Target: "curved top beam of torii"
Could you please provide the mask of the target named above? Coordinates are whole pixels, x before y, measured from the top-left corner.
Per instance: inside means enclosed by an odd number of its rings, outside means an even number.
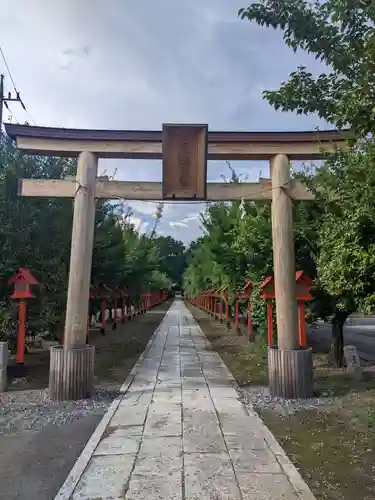
[[[113,130],[99,130],[40,127],[26,125],[4,124],[8,136],[15,140],[19,148],[29,154],[34,154],[75,157],[85,150],[96,154],[100,158],[155,159],[162,159],[162,144],[163,132],[138,130],[127,131]],[[237,131],[223,132],[209,131],[207,135],[208,141],[207,160],[267,160],[280,153],[287,155],[292,160],[314,160],[324,158],[325,154],[346,147],[346,142],[351,136],[350,131],[325,130],[321,131],[273,132],[251,132]]]

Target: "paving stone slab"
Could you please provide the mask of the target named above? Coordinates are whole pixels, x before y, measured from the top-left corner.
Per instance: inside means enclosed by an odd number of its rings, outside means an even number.
[[[263,437],[249,430],[248,432],[241,434],[238,433],[234,430],[232,434],[227,433],[223,436],[227,447],[229,451],[234,450],[242,451],[263,449],[268,448],[267,443]]]
[[[225,444],[216,415],[213,411],[202,409],[189,409],[183,408],[183,445],[185,453],[215,453],[226,450]]]
[[[273,474],[282,473],[281,467],[274,454],[267,447],[262,449],[256,449],[228,450],[236,473],[247,473],[251,472],[260,473],[268,473]]]
[[[141,440],[141,435],[131,435],[125,436],[118,432],[123,429],[115,429],[112,433],[102,439],[95,451],[93,455],[122,455],[127,454],[134,455],[138,453],[139,448]]]
[[[192,409],[197,408],[206,409],[204,410],[210,409],[214,414],[215,408],[211,399],[210,394],[207,388],[198,389],[190,390],[183,388],[182,393],[182,404],[185,409],[191,408]]]
[[[144,458],[154,458],[163,459],[163,460],[180,458],[182,455],[182,436],[171,436],[165,437],[155,436],[148,436],[144,435],[139,452],[139,457]]]
[[[170,407],[164,411],[160,409],[160,404],[157,409],[151,404],[144,430],[144,435],[159,436],[182,436],[181,413],[181,407],[177,405],[175,407],[171,407],[171,405],[163,405]]]
[[[243,500],[300,500],[297,494],[291,485],[286,475],[282,474],[265,474],[243,473],[237,473],[237,477],[243,496]]]
[[[120,403],[119,408],[127,407],[132,406],[130,407],[141,406],[147,406],[151,402],[153,395],[153,390],[148,391],[128,391],[125,395]]]
[[[138,425],[139,426],[143,426],[145,422],[148,408],[147,406],[140,407],[136,406],[134,407],[119,407],[112,418],[109,424],[110,427],[126,427]]]
[[[110,456],[99,456],[92,458],[91,462],[81,478],[78,485],[73,493],[72,500],[111,500],[119,498],[124,498],[125,488],[130,476],[133,466],[135,460],[135,456],[129,455],[112,455]]]
[[[182,475],[181,471],[182,463],[182,459],[169,460],[168,463],[154,459],[146,459],[141,459],[137,462],[131,477],[128,489],[126,493],[126,500],[182,500]]]
[[[215,454],[206,453],[202,454],[188,454],[184,456],[185,480],[185,500],[242,500],[241,494],[237,484],[232,465],[229,456],[225,453]]]

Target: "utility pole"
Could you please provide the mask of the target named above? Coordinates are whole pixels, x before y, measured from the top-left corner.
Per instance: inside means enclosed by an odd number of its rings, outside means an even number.
[[[19,102],[25,111],[26,111],[25,105],[24,104],[20,96],[20,94],[16,89],[15,93],[16,95],[17,96],[13,97],[11,91],[10,93],[9,91],[7,96],[4,95],[4,75],[0,73],[0,132],[2,131],[3,117],[3,106],[4,104],[9,111],[10,111],[8,106],[7,103],[10,102]]]

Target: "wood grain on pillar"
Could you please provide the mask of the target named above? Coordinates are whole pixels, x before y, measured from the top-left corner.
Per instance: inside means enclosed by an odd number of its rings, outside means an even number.
[[[86,344],[86,330],[88,311],[89,293],[93,244],[95,216],[95,190],[98,161],[96,155],[89,152],[82,152],[78,158],[78,163],[76,181],[76,191],[74,201],[74,208],[70,265],[67,305],[64,339],[64,348],[80,347]]]
[[[298,349],[298,323],[295,276],[295,255],[294,248],[292,200],[288,193],[290,182],[290,166],[288,157],[279,153],[271,159],[272,193],[272,228],[276,307],[278,345],[279,349]]]

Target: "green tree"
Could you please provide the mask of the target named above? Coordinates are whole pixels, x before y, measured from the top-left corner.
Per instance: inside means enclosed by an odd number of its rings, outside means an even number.
[[[262,0],[252,4],[248,7],[240,9],[239,16],[250,21],[254,21],[259,25],[281,30],[285,44],[295,51],[299,49],[307,52],[326,65],[326,70],[316,77],[305,67],[298,67],[277,91],[265,91],[263,95],[275,109],[286,111],[295,111],[299,114],[317,113],[319,117],[339,127],[350,126],[359,135],[375,132],[375,95],[373,83],[375,79],[375,2],[364,0],[290,0],[286,1],[272,0]]]
[[[153,241],[158,251],[158,266],[160,271],[166,274],[174,285],[179,289],[182,285],[183,274],[186,268],[186,262],[185,247],[183,243],[174,239],[170,236],[165,237],[163,236],[156,236]]]
[[[372,193],[375,188],[375,144],[370,138],[359,142],[357,147],[347,152],[337,152],[326,160],[323,166],[305,177],[305,181],[316,196],[321,215],[319,222],[317,244],[318,248],[316,261],[318,281],[317,285],[325,295],[325,313],[333,314],[333,345],[335,357],[340,365],[343,361],[343,326],[346,319],[353,311],[368,313],[374,311],[375,303],[375,203]],[[318,310],[322,306],[318,301]],[[318,314],[322,316],[323,308]]]

